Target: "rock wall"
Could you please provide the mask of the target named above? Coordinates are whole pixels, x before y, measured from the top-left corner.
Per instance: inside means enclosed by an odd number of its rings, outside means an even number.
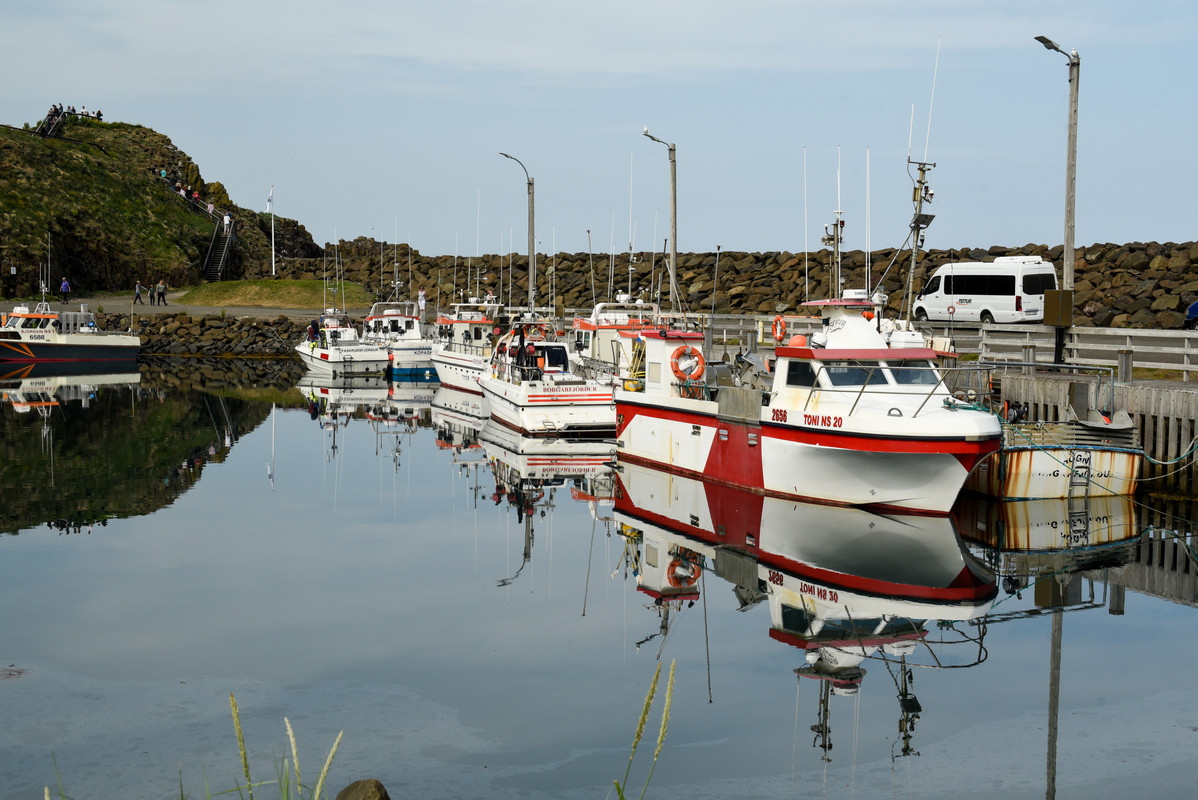
[[[141,355],[172,355],[243,357],[292,357],[294,346],[304,334],[308,322],[281,316],[270,319],[224,317],[220,315],[193,316],[182,312],[157,315],[135,316],[133,328],[142,338]],[[97,314],[97,324],[104,330],[129,330],[130,315],[112,314]]]
[[[1198,298],[1198,243],[1097,244],[1075,249],[1075,325],[1179,328],[1187,306]],[[807,254],[786,252],[721,252],[718,263],[715,253],[678,254],[679,297],[694,311],[711,311],[719,313],[765,314],[794,313],[805,300],[829,297],[829,249]],[[431,306],[444,306],[479,287],[509,296],[518,304],[527,299],[527,256],[490,254],[475,258],[421,255],[418,251],[361,238],[337,244],[347,279],[387,297],[397,271],[403,297],[412,297],[424,286]],[[638,297],[661,296],[663,305],[669,303],[668,279],[662,279],[669,254],[642,252],[614,256],[583,253],[538,254],[537,261],[537,303],[548,305],[552,282],[555,299],[566,308],[584,308],[610,297],[608,280],[615,292],[627,291],[630,282]],[[1053,262],[1060,272],[1063,247],[1031,244],[1016,248],[937,250],[921,253],[909,285],[917,290],[936,267],[950,262],[987,260],[1006,255],[1038,255]],[[899,312],[910,269],[910,252],[885,249],[870,253],[870,274],[875,282],[883,275],[891,312]],[[281,258],[277,264],[277,278],[322,278],[326,265],[323,258]],[[842,253],[842,270],[846,287],[865,286],[866,255],[860,250]],[[269,278],[270,262],[250,270],[246,277]]]

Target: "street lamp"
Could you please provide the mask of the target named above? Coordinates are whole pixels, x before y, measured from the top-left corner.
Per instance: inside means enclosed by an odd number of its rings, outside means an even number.
[[[535,256],[534,233],[535,220],[534,211],[534,180],[529,174],[527,169],[520,160],[506,153],[500,152],[501,156],[512,160],[519,164],[524,171],[526,176],[528,193],[528,254],[529,266],[528,297],[529,311],[530,315],[534,313],[535,289]]]
[[[1080,73],[1080,57],[1076,50],[1067,52],[1046,36],[1038,36],[1034,39],[1041,43],[1046,49],[1060,53],[1068,59],[1070,92],[1068,116],[1067,158],[1063,271],[1063,289],[1070,292],[1074,286],[1074,260],[1075,193],[1077,140],[1078,99],[1078,89]]]
[[[669,269],[670,273],[671,311],[677,311],[676,265],[677,261],[677,185],[676,154],[675,144],[666,142],[650,134],[646,125],[643,129],[643,135],[648,138],[667,147],[670,165],[671,183],[671,230],[670,235],[671,253]]]

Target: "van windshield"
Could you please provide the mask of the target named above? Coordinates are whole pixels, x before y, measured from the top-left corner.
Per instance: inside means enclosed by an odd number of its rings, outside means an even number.
[[[939,291],[940,287],[941,278],[939,275],[935,275],[929,279],[920,293],[922,295],[929,295],[934,294]]]

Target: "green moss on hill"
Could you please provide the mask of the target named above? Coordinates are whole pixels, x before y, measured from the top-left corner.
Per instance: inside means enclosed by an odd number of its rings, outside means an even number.
[[[238,223],[239,235],[231,266],[232,277],[245,270],[246,265],[270,260],[269,218],[232,205],[222,184],[205,182],[197,165],[167,137],[143,126],[70,118],[58,137],[41,138],[26,130],[0,127],[0,254],[5,262],[0,274],[0,293],[5,297],[34,295],[38,287],[38,265],[49,259],[52,287],[64,276],[72,281],[76,294],[129,289],[137,279],[152,283],[164,278],[170,286],[197,284],[216,224],[204,214],[197,213],[158,176],[159,169],[198,191],[203,199],[231,212]],[[302,226],[286,220],[281,224],[291,250],[312,257],[320,252]]]

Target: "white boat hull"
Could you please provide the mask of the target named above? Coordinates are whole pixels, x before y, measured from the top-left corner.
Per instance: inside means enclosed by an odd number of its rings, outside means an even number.
[[[640,393],[615,392],[620,460],[657,466],[687,476],[700,477],[774,496],[801,501],[946,516],[976,461],[999,445],[995,438],[988,441],[948,440],[928,435],[918,438],[870,437],[840,429],[779,424],[720,416],[716,402],[676,397],[663,404]]]
[[[549,381],[527,381],[520,383],[512,383],[485,375],[478,382],[490,408],[491,418],[498,423],[524,436],[602,437],[612,435],[615,430],[615,413],[611,388],[584,381],[557,382]]]

